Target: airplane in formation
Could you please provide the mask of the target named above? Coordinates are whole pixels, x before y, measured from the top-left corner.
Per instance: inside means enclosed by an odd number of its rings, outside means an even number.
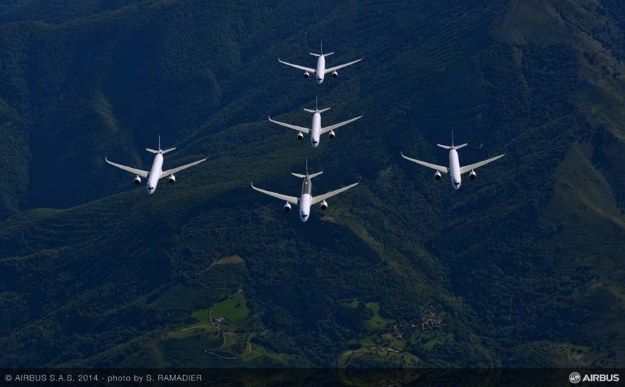
[[[278,59],[279,62],[288,66],[304,71],[304,77],[309,78],[311,74],[315,74],[317,84],[323,83],[325,75],[331,73],[332,77],[334,78],[338,77],[338,70],[354,64],[362,60],[362,58],[340,65],[328,68],[326,68],[326,57],[334,54],[334,52],[324,54],[323,49],[322,42],[321,44],[321,49],[319,54],[310,52],[310,55],[317,57],[317,64],[315,69],[295,64],[290,63],[283,61],[279,58]]]
[[[293,176],[304,179],[302,186],[301,195],[299,198],[292,196],[285,195],[255,187],[252,182],[251,184],[252,188],[257,191],[281,200],[285,200],[284,210],[287,212],[291,210],[291,205],[299,205],[299,211],[301,222],[306,222],[309,218],[311,206],[320,203],[321,210],[325,210],[328,208],[328,204],[326,200],[332,197],[352,188],[359,184],[358,182],[352,184],[330,192],[317,196],[312,196],[312,185],[311,180],[315,177],[322,175],[323,171],[311,174],[308,173],[308,165],[306,160],[306,174],[291,173]]]
[[[321,113],[331,109],[329,108],[319,109],[317,103],[317,97],[314,110],[305,108],[302,110],[313,114],[312,120],[312,124],[310,128],[298,126],[274,120],[269,116],[268,118],[270,122],[298,131],[298,139],[302,140],[305,134],[309,134],[311,137],[311,143],[313,147],[317,147],[319,144],[321,135],[327,133],[330,139],[334,139],[336,135],[334,129],[341,127],[362,118],[364,114],[339,123],[324,127],[321,126]]]
[[[125,171],[129,172],[136,175],[134,181],[136,185],[141,184],[141,178],[147,178],[147,188],[148,194],[153,194],[157,187],[159,180],[167,176],[169,184],[175,183],[176,179],[175,174],[181,171],[205,161],[206,159],[199,160],[182,166],[164,171],[162,171],[162,168],[164,161],[163,155],[176,149],[175,147],[164,150],[161,149],[160,137],[159,135],[158,144],[158,150],[147,148],[145,149],[149,152],[155,154],[154,160],[151,168],[149,172],[144,170],[134,168],[112,162],[105,157],[107,163]]]
[[[402,157],[410,161],[435,170],[436,171],[434,176],[436,180],[441,180],[441,173],[449,173],[450,175],[452,187],[457,191],[461,185],[461,175],[468,172],[471,179],[475,179],[477,175],[475,169],[485,165],[505,156],[505,154],[502,154],[489,159],[465,166],[460,166],[458,154],[457,150],[468,145],[467,143],[455,146],[453,139],[453,131],[452,134],[452,146],[437,144],[440,147],[449,150],[449,167],[442,166],[407,157],[401,152]]]

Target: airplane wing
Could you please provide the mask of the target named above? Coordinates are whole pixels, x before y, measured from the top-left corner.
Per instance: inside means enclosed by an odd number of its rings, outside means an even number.
[[[340,65],[325,69],[325,74],[332,73],[330,72],[336,71],[343,68],[351,65],[361,61],[362,59],[362,58],[351,62]]]
[[[401,153],[402,157],[408,160],[421,165],[438,171],[442,173],[448,173],[448,168],[446,167],[433,164],[422,161],[407,157]]]
[[[125,171],[135,174],[144,178],[148,178],[148,171],[146,171],[130,167],[112,162],[110,161],[105,157],[105,159],[107,163]]]
[[[205,158],[206,159],[199,160],[179,167],[171,169],[161,172],[159,179],[161,179],[165,177],[176,173],[193,166],[203,162],[207,159]]]
[[[308,134],[310,133],[310,129],[309,128],[293,125],[271,119],[271,117],[268,117],[269,121],[288,128],[296,130],[300,132]]]
[[[252,188],[257,191],[276,198],[287,201],[289,203],[296,205],[298,205],[299,199],[295,197],[281,194],[270,191],[265,190],[255,187],[252,182],[251,184]]]
[[[463,174],[472,170],[476,169],[500,158],[506,155],[502,154],[486,160],[476,163],[465,166],[460,167],[460,173]]]
[[[327,199],[339,194],[349,189],[350,189],[359,184],[359,182],[350,185],[333,191],[332,191],[325,194],[313,197],[311,203],[313,205]]]
[[[289,63],[281,60],[278,57],[279,62],[288,66],[290,66],[303,71],[306,71],[312,74],[316,72],[316,70],[311,68],[294,64]]]
[[[341,127],[359,119],[363,117],[363,115],[356,117],[339,123],[325,127],[322,128],[320,133],[323,134],[335,129]]]

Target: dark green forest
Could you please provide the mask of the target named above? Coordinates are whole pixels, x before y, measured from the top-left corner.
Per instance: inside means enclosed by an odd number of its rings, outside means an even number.
[[[0,2],[0,367],[610,367],[625,366],[625,314],[625,130],[625,7],[617,0],[552,0],[346,1],[342,2],[158,0],[18,0]],[[296,212],[284,213],[281,202],[252,191],[250,184],[297,196],[301,182],[289,174],[304,171],[306,158],[312,172],[325,171],[315,182],[315,192],[322,193],[361,179],[359,186],[330,200],[326,212],[314,207],[310,221],[301,224]],[[458,153],[466,165],[504,152],[507,156],[479,170],[477,180],[466,179],[458,192],[444,179],[435,182],[432,171],[403,160],[399,153],[445,165],[448,155],[435,144],[450,144],[452,130],[456,143],[470,143]],[[207,162],[178,174],[173,187],[162,181],[154,196],[132,183],[133,177],[106,164],[104,158],[147,170],[159,134],[164,148],[178,148],[166,156],[165,169],[208,156]],[[333,123],[364,113],[364,118],[336,131],[336,139],[323,138],[318,148],[267,121],[267,116],[306,126],[311,117],[300,109],[313,106],[317,95],[325,123]],[[329,66],[365,57],[319,86],[298,71],[279,64],[277,58],[313,67],[322,40]]]

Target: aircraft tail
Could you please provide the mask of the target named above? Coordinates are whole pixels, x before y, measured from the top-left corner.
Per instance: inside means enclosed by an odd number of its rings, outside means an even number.
[[[324,54],[323,51],[323,45],[321,40],[320,42],[320,54],[318,54],[310,52],[310,55],[317,57],[322,56],[329,56],[335,53],[333,52],[332,52]]]
[[[156,154],[160,153],[164,154],[172,151],[176,149],[175,146],[174,148],[170,148],[165,150],[157,150],[149,148],[146,148],[146,151]]]
[[[454,145],[454,134],[452,130],[452,145],[450,146],[438,144],[437,145],[442,148],[449,150],[450,149],[460,149],[468,145],[468,143],[463,144],[459,145]]]
[[[308,175],[308,179],[309,177],[311,179],[320,175],[324,172],[322,171],[316,173]],[[306,178],[307,175],[295,173],[292,173],[293,176],[300,178]]]
[[[310,113],[315,113],[317,110],[310,109],[304,108],[303,110]],[[330,107],[326,108],[323,109],[319,110],[318,111],[320,113],[322,113],[331,109]]]
[[[305,174],[292,173],[292,175],[300,178],[304,178],[309,177],[307,178],[311,179],[322,174],[324,172],[322,171],[313,174],[309,174],[308,169],[308,162],[306,158],[306,174],[304,175]]]
[[[164,150],[161,149],[161,143],[160,134],[158,137],[158,150],[157,150],[150,148],[146,148],[146,151],[156,154],[160,153],[164,154],[172,151],[176,149],[175,147]]]
[[[310,109],[304,108],[303,110],[310,113],[314,113],[317,112],[322,113],[328,110],[330,110],[330,107],[319,110],[318,107],[318,101],[316,96],[315,103],[315,109]]]
[[[453,148],[455,149],[459,149],[464,147],[468,145],[468,143],[464,143],[466,144],[456,145],[449,146],[447,145],[437,144],[437,146],[441,147],[441,148],[449,150]]]

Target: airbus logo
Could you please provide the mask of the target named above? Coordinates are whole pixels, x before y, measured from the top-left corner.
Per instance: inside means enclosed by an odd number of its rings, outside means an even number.
[[[586,374],[582,377],[580,373],[576,372],[572,372],[569,376],[569,381],[573,384],[577,384],[581,382],[619,382],[620,378],[620,374]]]

